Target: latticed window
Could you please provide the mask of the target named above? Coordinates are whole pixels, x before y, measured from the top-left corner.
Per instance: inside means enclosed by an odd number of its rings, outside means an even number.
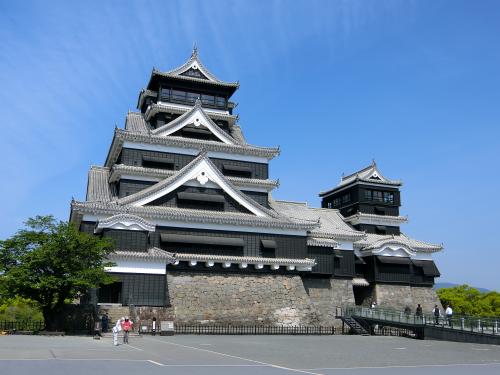
[[[372,191],[370,190],[364,190],[364,196],[365,200],[372,200]]]
[[[394,194],[391,192],[384,192],[383,195],[383,199],[384,203],[394,203]]]
[[[372,191],[372,200],[382,202],[383,200],[383,195],[381,191],[374,191],[376,190]]]
[[[339,207],[341,204],[341,198],[339,197],[335,198],[334,197],[332,204],[333,202],[333,207]]]

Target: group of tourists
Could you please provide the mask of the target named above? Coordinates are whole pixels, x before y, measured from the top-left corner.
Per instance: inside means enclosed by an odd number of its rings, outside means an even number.
[[[452,321],[453,314],[453,310],[450,305],[446,305],[445,309],[444,314],[446,318],[446,321],[450,327],[453,327],[453,319]],[[441,310],[436,303],[432,311],[434,319],[434,324],[438,325],[442,316]],[[415,310],[415,317],[423,317],[423,309],[421,305],[422,304],[418,304]],[[404,309],[404,313],[408,318],[412,314],[412,310],[407,304]],[[373,309],[377,308],[378,304],[374,301],[372,301],[370,307]]]
[[[112,330],[113,334],[113,345],[117,346],[118,344],[118,336],[119,332],[123,331],[123,344],[128,344],[129,342],[129,333],[133,328],[133,322],[127,317],[120,317],[122,318],[118,319],[115,325]]]
[[[446,306],[445,312],[446,320],[451,328],[453,327],[453,323],[452,319],[453,315],[453,310],[450,305],[446,305]],[[432,312],[434,316],[434,322],[437,326],[439,323],[439,319],[441,316],[441,312],[437,304],[435,306]]]
[[[132,320],[127,317],[122,317],[117,320],[115,325],[112,327],[113,339],[113,343],[116,347],[118,344],[118,337],[119,333],[123,331],[123,344],[129,344],[129,333],[133,330],[134,324]],[[110,318],[107,312],[101,317],[101,323],[102,333],[107,333],[109,329]],[[158,328],[157,325],[156,317],[152,317],[152,330],[151,332],[154,337]]]

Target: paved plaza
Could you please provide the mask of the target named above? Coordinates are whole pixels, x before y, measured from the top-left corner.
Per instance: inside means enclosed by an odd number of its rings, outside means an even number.
[[[500,346],[434,341],[423,341],[394,337],[328,336],[206,336],[184,335],[171,337],[149,336],[133,338],[129,345],[112,346],[111,339],[94,340],[88,337],[0,336],[0,374],[33,375],[75,375],[118,374],[122,375],[197,374],[267,374],[271,375],[294,374],[356,375],[361,374],[451,374],[455,375],[476,373],[481,374],[500,374]]]

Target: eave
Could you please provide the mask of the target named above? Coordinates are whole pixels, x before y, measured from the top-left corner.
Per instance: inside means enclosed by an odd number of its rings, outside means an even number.
[[[138,179],[145,178],[150,182],[153,178],[156,182],[174,175],[179,171],[169,170],[123,165],[125,164],[114,164],[111,170],[109,182],[111,183],[117,181],[124,176],[132,176]],[[245,188],[258,188],[269,192],[279,186],[279,181],[266,179],[267,180],[252,179],[226,176],[227,179],[241,190],[245,190]]]
[[[270,160],[280,154],[279,148],[269,148],[246,145],[231,145],[220,142],[208,141],[170,136],[156,136],[149,134],[142,134],[133,132],[129,132],[121,129],[115,129],[114,136],[104,166],[110,168],[116,161],[121,151],[123,145],[126,140],[132,143],[138,143],[154,145],[161,145],[171,147],[208,151],[259,157]]]
[[[257,217],[253,215],[240,213],[197,210],[158,206],[120,206],[113,201],[109,202],[85,202],[73,201],[71,206],[73,215],[81,215],[86,214],[94,216],[109,216],[121,213],[127,213],[134,214],[153,221],[158,220],[166,220],[178,222],[225,225],[236,225],[261,228],[267,228],[297,230],[312,230],[318,226],[318,222],[304,221],[300,223],[278,218]]]
[[[152,116],[156,115],[158,113],[166,113],[183,114],[191,110],[193,106],[175,104],[163,102],[159,101],[159,102],[150,104],[146,110],[144,116],[147,122],[150,120]],[[238,119],[238,116],[229,114],[227,111],[218,111],[208,108],[202,106],[204,110],[210,118],[215,119],[228,121],[229,125],[234,125]]]
[[[362,213],[358,213],[345,218],[344,220],[352,225],[365,224],[382,225],[397,226],[408,222],[408,217],[404,216],[393,216],[379,215]]]

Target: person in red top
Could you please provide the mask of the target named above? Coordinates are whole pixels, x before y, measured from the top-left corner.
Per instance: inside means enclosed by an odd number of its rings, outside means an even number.
[[[133,322],[127,317],[125,317],[125,319],[122,323],[122,329],[124,332],[123,342],[124,344],[128,344],[129,342],[129,333],[133,328]]]

